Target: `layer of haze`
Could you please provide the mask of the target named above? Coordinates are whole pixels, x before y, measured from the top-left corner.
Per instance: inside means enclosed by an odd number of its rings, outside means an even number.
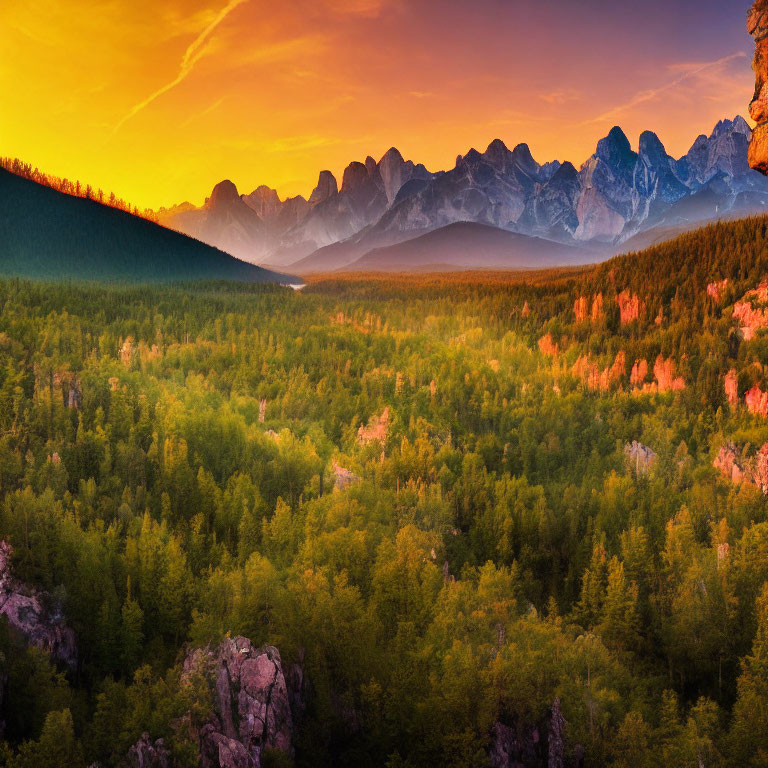
[[[216,182],[228,176],[246,193],[265,182],[284,195],[309,193],[323,167],[339,174],[351,159],[378,158],[392,145],[432,170],[453,167],[456,155],[500,137],[510,146],[526,140],[539,162],[556,158],[581,164],[614,123],[624,127],[634,144],[641,130],[655,129],[675,157],[686,151],[698,133],[709,132],[718,118],[745,113],[753,82],[749,66],[751,43],[744,26],[747,2],[712,0],[645,0],[641,4],[604,0],[270,0],[2,0],[0,12],[0,155],[20,157],[51,173],[79,179],[113,191],[139,205],[157,207],[187,200],[200,204]]]

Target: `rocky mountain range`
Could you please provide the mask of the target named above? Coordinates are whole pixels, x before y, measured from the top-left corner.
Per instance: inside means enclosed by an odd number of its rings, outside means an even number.
[[[352,162],[344,172],[341,188],[330,171],[323,171],[310,198],[296,197],[281,201],[276,191],[262,185],[249,195],[239,195],[232,181],[219,182],[202,208],[186,204],[159,213],[161,222],[243,259],[305,272],[352,268],[392,268],[384,259],[391,247],[463,221],[486,226],[462,231],[468,266],[498,266],[499,237],[488,230],[493,227],[520,236],[510,240],[509,263],[532,265],[597,260],[629,247],[633,242],[652,243],[655,233],[673,234],[708,220],[762,211],[768,204],[768,180],[748,167],[747,153],[752,130],[742,117],[720,121],[709,136],[699,136],[687,154],[678,160],[669,155],[656,133],[642,133],[636,152],[619,126],[599,141],[595,152],[578,170],[571,162],[538,164],[525,143],[511,150],[498,138],[482,153],[474,149],[458,157],[454,169],[434,173],[406,159],[392,147],[379,161]],[[430,248],[397,249],[398,263],[418,268],[447,261]],[[494,264],[485,264],[478,253],[496,253]],[[537,238],[534,249],[526,246],[525,238]],[[540,243],[552,243],[550,255]],[[428,242],[447,242],[443,236]],[[529,251],[538,255],[526,261]]]

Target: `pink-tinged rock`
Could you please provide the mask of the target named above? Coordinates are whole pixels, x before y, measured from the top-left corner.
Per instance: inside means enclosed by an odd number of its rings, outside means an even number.
[[[753,67],[755,74],[755,90],[750,106],[750,115],[757,124],[752,134],[748,155],[749,166],[764,174],[768,173],[768,0],[756,0],[747,16],[747,29],[754,38],[756,43]]]
[[[332,464],[332,469],[335,481],[335,486],[338,490],[342,490],[360,481],[360,477],[351,472],[350,470],[340,466],[334,461]]]
[[[558,344],[554,343],[551,334],[547,334],[539,340],[538,345],[542,354],[553,357],[557,356],[559,352]]]
[[[200,732],[200,768],[260,768],[260,763],[250,755],[243,744],[216,731],[214,727],[210,724],[203,727]]]
[[[648,374],[648,365],[647,360],[643,359],[635,362],[632,368],[630,376],[630,384],[634,387],[641,386],[646,379]]]
[[[721,281],[707,284],[707,295],[716,302],[720,301],[724,292],[727,288],[729,284],[729,280],[727,278]]]
[[[736,448],[733,443],[728,443],[720,448],[717,456],[713,462],[713,466],[720,471],[721,475],[736,485],[740,484],[744,479],[744,472],[741,465],[741,461]]]
[[[654,366],[654,374],[659,392],[678,391],[685,389],[685,382],[683,378],[675,376],[675,362],[671,359],[665,359],[659,354]]]
[[[129,749],[126,760],[128,768],[171,768],[172,764],[172,756],[170,751],[166,747],[163,739],[158,739],[153,743],[150,738],[149,734],[145,732],[137,742]]]
[[[603,296],[601,292],[594,295],[590,304],[589,299],[585,296],[581,296],[577,298],[574,304],[574,311],[576,322],[581,323],[588,319],[594,322],[598,322],[603,319],[604,315],[603,304]]]
[[[120,350],[120,360],[124,367],[129,368],[131,365],[134,357],[135,347],[133,338],[129,336],[122,344]]]
[[[627,291],[623,291],[618,295],[617,299],[620,311],[620,319],[621,325],[626,325],[638,319],[643,307],[642,303],[637,295],[631,294]]]
[[[753,476],[753,481],[761,490],[764,494],[768,494],[768,442],[761,447],[756,456],[754,461]]]
[[[748,292],[734,305],[733,316],[738,322],[744,340],[749,341],[753,339],[758,331],[768,327],[768,313],[764,307],[768,302],[768,281],[763,281],[758,288]]]
[[[372,416],[367,426],[361,425],[358,431],[358,441],[362,446],[372,442],[378,442],[385,443],[388,433],[390,414],[389,407],[386,407],[380,416]]]
[[[617,355],[613,364],[601,371],[596,363],[590,361],[588,356],[580,356],[572,368],[573,375],[582,380],[589,390],[594,391],[606,392],[625,375],[626,367],[626,357],[624,352],[620,351]]]
[[[5,615],[10,625],[20,632],[28,643],[48,652],[54,658],[74,668],[77,662],[77,651],[74,632],[65,625],[62,617],[50,611],[45,605],[50,601],[43,593],[16,580],[11,573],[11,557],[14,549],[5,541],[0,541],[0,615]]]
[[[726,396],[730,406],[735,408],[738,404],[738,377],[735,370],[731,369],[726,375],[724,381],[724,387]]]
[[[588,316],[588,301],[586,297],[580,296],[575,300],[574,307],[575,320],[578,323],[584,322]]]
[[[604,310],[603,306],[604,304],[602,291],[593,297],[591,312],[591,320],[594,322],[598,322],[604,318]]]
[[[768,392],[763,392],[758,385],[745,392],[745,403],[748,410],[751,414],[758,415],[765,417],[768,416]]]
[[[184,677],[200,672],[210,685],[213,693],[214,708],[198,733],[202,768],[261,768],[261,754],[265,749],[279,750],[292,755],[292,740],[293,722],[288,693],[279,651],[272,646],[264,646],[256,650],[246,637],[226,638],[215,650],[209,647],[191,652],[184,663]]]
[[[768,495],[768,443],[764,444],[753,457],[744,457],[742,449],[730,442],[721,447],[713,463],[714,467],[720,471],[721,475],[737,486],[742,483],[758,486],[763,494]]]

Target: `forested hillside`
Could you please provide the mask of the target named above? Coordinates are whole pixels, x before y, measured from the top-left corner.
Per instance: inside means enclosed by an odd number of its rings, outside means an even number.
[[[242,280],[249,282],[286,282],[286,277],[239,260],[211,247],[140,217],[92,200],[66,194],[46,185],[18,176],[0,168],[0,275],[32,278],[134,282],[161,282],[208,279]]]
[[[13,577],[44,595],[51,615],[75,632],[76,655],[59,626],[54,654],[24,642],[12,624],[1,625],[4,738],[0,764],[13,768],[121,764],[145,731],[170,751],[173,766],[198,766],[201,730],[211,707],[211,691],[189,674],[190,651],[239,636],[280,649],[292,715],[291,746],[262,751],[261,766],[612,766],[624,768],[756,768],[768,763],[768,306],[766,220],[756,219],[713,226],[642,254],[623,257],[592,269],[542,273],[386,277],[356,274],[315,279],[301,294],[272,286],[217,284],[190,289],[51,286],[14,281],[0,283],[0,537],[11,544]]]

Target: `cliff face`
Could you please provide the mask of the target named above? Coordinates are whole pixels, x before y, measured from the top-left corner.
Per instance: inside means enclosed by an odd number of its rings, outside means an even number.
[[[246,637],[226,638],[217,648],[198,649],[189,655],[184,664],[184,675],[202,674],[212,689],[214,708],[198,732],[201,768],[260,768],[263,750],[276,750],[291,754],[293,725],[289,696],[279,651],[271,645],[256,649]]]
[[[11,558],[13,551],[12,547],[4,541],[0,541],[0,616],[4,615],[12,628],[20,632],[28,643],[49,652],[53,658],[73,668],[77,665],[77,654],[74,632],[64,624],[63,619],[48,606],[48,596],[18,581],[11,573]]]
[[[748,157],[750,167],[768,176],[768,0],[756,0],[748,14],[747,25],[749,33],[755,38],[756,49],[753,65],[756,78],[755,92],[750,105],[750,115],[757,124],[752,135]]]

